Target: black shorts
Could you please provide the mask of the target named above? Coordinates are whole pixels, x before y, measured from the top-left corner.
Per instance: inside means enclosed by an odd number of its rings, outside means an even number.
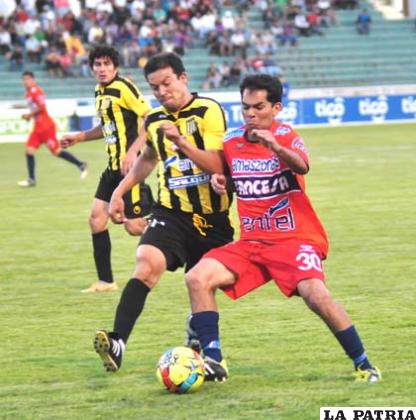
[[[143,183],[144,184],[136,185],[127,193],[123,197],[125,205],[125,214],[127,218],[132,219],[148,215],[151,211],[154,203],[151,189],[148,185]],[[119,171],[112,171],[107,168],[101,175],[99,183],[95,194],[95,198],[102,200],[106,202],[110,202],[111,196],[123,178]]]
[[[224,245],[232,241],[234,232],[228,212],[219,213],[207,215],[201,215],[176,211],[171,210],[157,205],[154,209],[149,219],[149,225],[145,232],[142,236],[139,245],[145,244],[154,246],[161,250],[164,254],[167,262],[167,270],[174,271],[179,267],[185,265],[185,272],[191,268],[199,261],[203,254],[214,248]]]

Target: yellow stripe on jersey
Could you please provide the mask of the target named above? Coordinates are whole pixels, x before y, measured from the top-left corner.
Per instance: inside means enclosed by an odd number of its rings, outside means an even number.
[[[131,200],[133,204],[139,202],[140,198],[140,186],[137,184],[133,186],[131,190]]]
[[[95,89],[95,103],[96,113],[100,121],[109,156],[108,168],[115,171],[120,169],[124,158],[128,149],[137,137],[143,119],[146,114],[151,108],[147,101],[134,83],[124,77],[116,76],[116,78],[106,86],[97,85]]]
[[[146,119],[146,128],[148,144],[156,150],[160,160],[158,168],[159,193],[158,202],[164,207],[185,212],[201,214],[208,214],[225,211],[229,208],[231,201],[231,195],[219,195],[214,192],[210,184],[210,176],[197,167],[186,155],[173,146],[172,142],[167,139],[159,129],[160,125],[165,122],[170,122],[177,126],[186,139],[201,150],[222,150],[223,140],[226,128],[225,116],[219,104],[212,99],[194,96],[193,100],[186,106],[176,113],[169,113],[165,108],[160,107],[150,112]]]

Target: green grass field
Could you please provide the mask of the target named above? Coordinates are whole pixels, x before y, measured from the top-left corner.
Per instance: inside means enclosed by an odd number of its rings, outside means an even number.
[[[92,347],[92,337],[97,328],[111,328],[119,293],[92,295],[81,294],[80,290],[95,280],[88,224],[89,209],[100,173],[107,163],[102,142],[79,145],[71,150],[90,164],[90,176],[81,182],[76,169],[41,148],[37,156],[38,187],[20,190],[15,183],[26,176],[22,144],[0,144],[1,229],[0,242],[0,329],[1,333],[0,418],[9,419],[200,419],[318,419],[320,406],[415,406],[416,398],[416,245],[415,236],[416,124],[300,130],[311,152],[312,168],[307,178],[308,191],[329,234],[331,249],[325,266],[330,289],[351,315],[361,335],[371,360],[383,370],[384,380],[378,384],[355,384],[351,376],[352,364],[322,322],[308,310],[299,298],[285,299],[272,283],[237,302],[232,302],[219,292],[223,350],[230,368],[231,379],[223,384],[205,383],[200,392],[190,395],[171,395],[161,388],[155,377],[155,365],[160,355],[169,347],[182,344],[188,303],[182,272],[167,273],[148,299],[147,306],[130,339],[122,369],[116,374],[105,373]],[[137,238],[129,237],[120,226],[111,226],[114,272],[119,285],[124,286],[133,268]]]

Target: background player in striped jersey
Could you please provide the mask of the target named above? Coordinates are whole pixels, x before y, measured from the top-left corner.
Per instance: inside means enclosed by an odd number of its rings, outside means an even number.
[[[322,262],[327,256],[328,243],[325,231],[306,193],[304,175],[309,171],[309,157],[302,138],[291,127],[274,120],[281,109],[282,86],[278,79],[267,75],[246,76],[241,85],[242,109],[245,126],[226,135],[224,143],[224,154],[236,190],[241,232],[240,240],[208,252],[186,276],[192,307],[191,326],[199,337],[205,358],[212,359],[210,374],[218,380],[225,380],[229,374],[220,350],[218,327],[218,313],[215,298],[215,290],[220,287],[231,299],[237,299],[272,279],[286,296],[300,295],[309,308],[322,318],[354,363],[357,380],[367,382],[378,382],[381,378],[380,371],[371,364],[367,357],[358,334],[345,310],[333,300],[325,283]],[[226,177],[215,173],[212,178],[213,186],[218,193],[225,193]]]
[[[219,104],[212,99],[200,97],[190,92],[187,85],[188,78],[181,59],[172,52],[151,57],[144,68],[146,78],[161,106],[152,110],[146,118],[147,143],[132,169],[114,192],[110,205],[110,213],[114,222],[121,222],[124,218],[124,204],[121,197],[134,183],[141,182],[158,166],[158,199],[149,221],[149,226],[141,238],[136,257],[136,265],[131,278],[123,291],[115,316],[113,332],[96,331],[94,345],[107,370],[116,372],[120,367],[125,346],[136,321],[142,312],[148,294],[166,270],[173,271],[184,265],[186,270],[192,267],[206,251],[231,241],[233,234],[229,216],[230,195],[220,196],[213,191],[209,181],[211,173],[223,170],[223,157],[222,146],[226,125],[224,114]]]
[[[95,89],[95,105],[100,124],[87,131],[62,136],[61,143],[64,148],[80,142],[104,138],[109,159],[108,166],[102,173],[93,202],[89,221],[92,237],[94,256],[98,279],[88,288],[82,292],[96,292],[117,290],[117,286],[113,279],[111,263],[111,244],[108,228],[109,215],[108,211],[109,203],[112,193],[132,166],[144,142],[144,137],[140,139],[139,132],[144,118],[150,110],[150,106],[135,84],[130,80],[119,75],[119,55],[115,49],[105,46],[98,46],[89,53],[89,63],[98,83]],[[143,217],[150,212],[152,202],[151,191],[147,185],[132,184],[129,189],[125,191],[124,199],[126,203],[126,217],[122,222],[129,233],[133,235],[141,235],[148,224]]]
[[[28,121],[33,119],[33,129],[26,143],[25,149],[28,174],[27,179],[17,182],[20,187],[32,187],[36,185],[35,166],[35,152],[42,144],[46,144],[52,154],[65,160],[77,166],[81,173],[81,180],[87,176],[87,163],[79,160],[73,155],[67,151],[62,150],[56,135],[56,127],[54,122],[48,113],[46,106],[45,95],[41,87],[36,83],[34,73],[26,70],[22,75],[23,84],[26,90],[25,97],[29,108],[29,112],[22,115],[22,118]]]

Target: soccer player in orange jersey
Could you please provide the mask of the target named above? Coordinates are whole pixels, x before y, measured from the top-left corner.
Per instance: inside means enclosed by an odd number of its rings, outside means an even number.
[[[26,157],[28,172],[28,178],[17,183],[22,187],[32,187],[36,185],[35,168],[35,152],[42,144],[46,144],[52,154],[65,160],[77,166],[81,173],[81,180],[87,176],[87,166],[86,162],[80,161],[72,154],[67,151],[62,150],[56,135],[56,127],[54,122],[48,113],[45,101],[45,95],[40,86],[36,83],[34,73],[29,71],[25,71],[22,76],[23,84],[26,90],[25,98],[29,109],[29,112],[22,115],[22,119],[29,120],[33,119],[34,123],[33,128],[26,143]]]
[[[237,299],[272,279],[287,298],[298,294],[310,309],[322,318],[353,362],[357,379],[364,382],[378,382],[381,378],[380,371],[372,365],[367,357],[359,336],[350,318],[342,307],[333,300],[325,282],[322,262],[326,257],[328,249],[328,240],[324,229],[306,193],[304,175],[309,171],[309,157],[303,139],[289,126],[274,120],[281,109],[282,86],[278,79],[267,75],[256,75],[245,77],[240,87],[245,125],[227,134],[224,140],[224,153],[236,193],[241,235],[239,240],[207,252],[196,266],[187,273],[186,280],[191,300],[192,314],[190,325],[198,337],[205,357],[206,379],[217,380],[227,380],[228,371],[220,349],[218,327],[219,316],[215,299],[215,290],[220,287],[231,299]],[[226,176],[214,173],[211,183],[218,194],[226,193]]]

